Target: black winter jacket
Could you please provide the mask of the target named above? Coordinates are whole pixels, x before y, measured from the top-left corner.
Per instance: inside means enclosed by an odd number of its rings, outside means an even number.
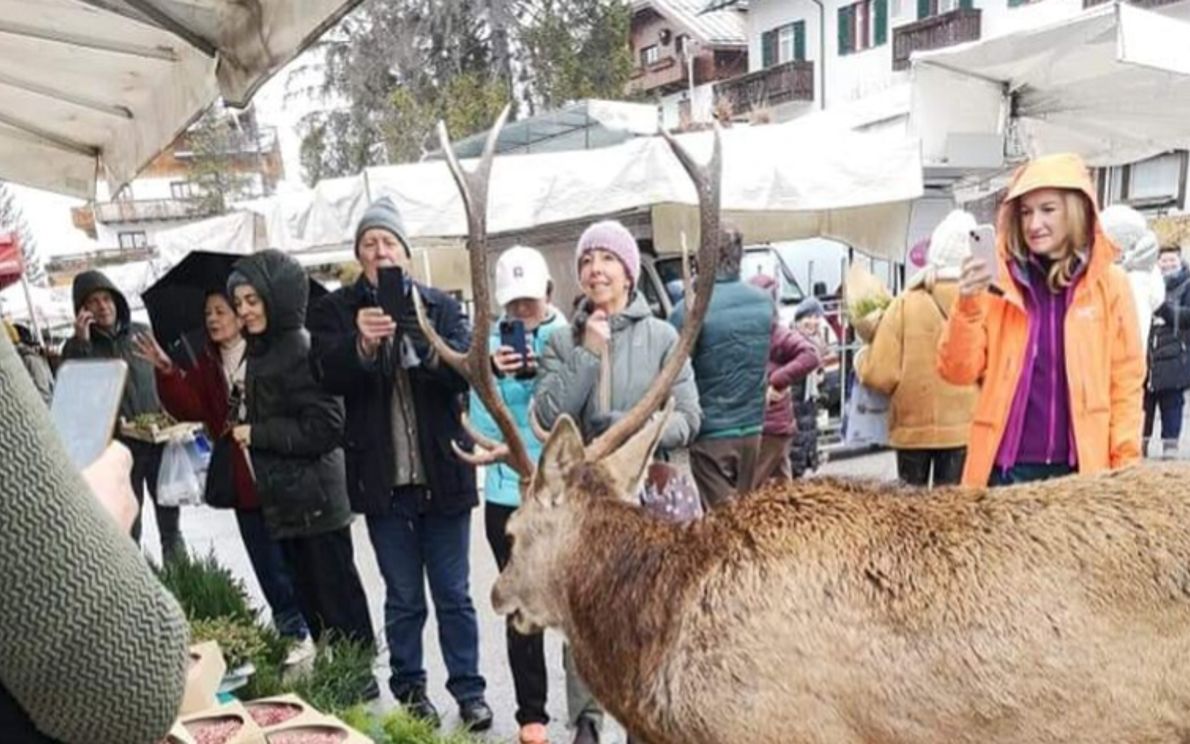
[[[246,375],[247,420],[251,427],[250,455],[266,525],[274,539],[308,536],[334,531],[348,525],[352,518],[346,492],[343,454],[340,444],[344,420],[342,403],[322,390],[310,372],[309,337],[303,326],[308,295],[308,280],[299,263],[279,251],[271,250],[247,256],[234,267],[252,285],[265,303],[269,323],[264,335],[249,336]]]
[[[377,305],[371,285],[363,278],[320,299],[312,309],[308,326],[313,337],[314,372],[326,391],[343,396],[347,414],[345,442],[349,493],[353,511],[367,515],[385,515],[392,512],[395,471],[391,428],[395,370],[393,355],[381,354],[375,364],[365,364],[358,355],[356,321],[359,309]],[[468,391],[468,382],[446,363],[432,360],[430,347],[417,326],[412,302],[406,302],[408,317],[395,319],[402,332],[408,335],[422,364],[408,370],[413,395],[420,452],[430,487],[418,495],[417,512],[455,515],[478,505],[475,469],[455,456],[451,447],[452,440],[467,450],[472,446],[461,424],[461,414]],[[411,282],[423,300],[430,323],[450,347],[465,352],[472,334],[466,317],[457,301],[439,290]]]
[[[1155,321],[1150,332],[1148,355],[1149,377],[1147,389],[1158,392],[1190,388],[1190,270],[1184,265],[1177,273],[1166,277],[1166,299],[1155,312]]]

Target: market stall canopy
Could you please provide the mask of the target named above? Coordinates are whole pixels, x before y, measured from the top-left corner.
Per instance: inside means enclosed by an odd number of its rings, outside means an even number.
[[[0,0],[0,178],[73,196],[92,198],[97,177],[106,177],[115,193],[219,95],[231,106],[244,106],[262,83],[359,3],[355,0]]]
[[[739,226],[747,240],[773,240],[820,236],[833,237],[877,257],[900,256],[903,252],[911,201],[923,193],[919,141],[899,135],[842,132],[833,126],[794,123],[734,128],[723,131],[723,217]],[[688,177],[662,138],[653,135],[598,150],[500,156],[495,159],[489,196],[489,233],[495,235],[644,208],[654,210],[654,246],[662,252],[679,250],[682,233],[692,247],[698,242],[696,195]],[[459,193],[444,162],[437,161],[366,169],[360,176],[326,180],[309,190],[238,204],[265,217],[269,246],[296,253],[337,245],[351,247],[355,226],[370,200],[389,195],[400,209],[408,234],[415,241],[462,237],[467,230]],[[681,135],[679,139],[698,159],[710,158],[711,132]]]
[[[1004,148],[1010,161],[1056,152],[1079,152],[1090,164],[1101,166],[1131,162],[1190,143],[1190,2],[1181,2],[1152,11],[1118,3],[1094,7],[1073,18],[998,37],[932,52],[914,53],[912,60],[912,129],[922,137],[924,165],[945,164],[962,145],[995,134],[1005,138]]]

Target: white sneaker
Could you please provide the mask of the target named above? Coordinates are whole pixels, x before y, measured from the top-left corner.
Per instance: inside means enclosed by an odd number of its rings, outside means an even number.
[[[290,667],[311,666],[316,653],[316,647],[311,637],[308,634],[302,641],[293,646],[286,658],[283,666]]]

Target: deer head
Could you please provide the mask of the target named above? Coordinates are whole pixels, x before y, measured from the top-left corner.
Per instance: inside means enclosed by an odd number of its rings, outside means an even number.
[[[492,129],[477,167],[468,173],[458,161],[443,122],[438,125],[439,141],[462,198],[468,224],[467,249],[469,253],[475,312],[472,342],[465,354],[449,347],[428,323],[419,295],[412,293],[419,323],[439,357],[466,378],[501,430],[503,441],[497,442],[476,432],[465,415],[463,423],[476,444],[471,453],[454,444],[455,455],[474,466],[506,462],[520,477],[522,505],[509,521],[508,532],[513,538],[512,558],[493,589],[493,603],[498,613],[511,615],[522,630],[560,623],[560,599],[555,589],[559,561],[580,526],[582,506],[596,499],[617,499],[633,504],[673,407],[670,389],[695,344],[710,301],[718,258],[721,145],[717,126],[710,163],[701,167],[669,133],[661,133],[695,184],[699,199],[700,241],[697,255],[698,275],[688,313],[677,344],[650,389],[628,413],[600,436],[585,446],[574,420],[562,415],[551,432],[538,434],[545,444],[539,463],[531,463],[512,416],[495,386],[488,347],[491,323],[486,222],[488,188],[497,137],[509,114],[506,108]]]

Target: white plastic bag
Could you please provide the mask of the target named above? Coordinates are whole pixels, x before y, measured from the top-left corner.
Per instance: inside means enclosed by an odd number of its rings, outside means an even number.
[[[196,465],[196,455],[192,457],[191,450],[197,451],[193,436],[167,442],[163,455],[157,483],[157,501],[160,506],[177,507],[202,504],[203,483],[199,476],[200,471]]]

